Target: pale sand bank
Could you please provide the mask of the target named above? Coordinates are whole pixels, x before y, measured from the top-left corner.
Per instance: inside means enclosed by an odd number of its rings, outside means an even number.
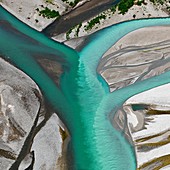
[[[106,17],[106,19],[102,19],[100,20],[100,24],[95,24],[95,25],[92,29],[86,30],[85,27],[86,26],[88,25],[88,22],[94,18],[96,18],[98,15],[86,21],[82,22],[82,25],[79,30],[78,37],[81,37],[86,36],[99,30],[114,24],[125,21],[130,20],[145,18],[160,17],[168,17],[169,15],[169,14],[165,9],[164,5],[159,7],[154,5],[150,0],[145,0],[146,4],[147,5],[142,4],[141,6],[135,5],[131,7],[128,11],[128,12],[123,15],[117,10],[114,14],[109,9],[99,14],[100,15],[105,15]],[[65,41],[66,39],[66,34],[62,34],[60,35],[52,38],[58,41]],[[76,32],[77,28],[75,26],[75,29],[73,29],[69,36],[71,39],[77,37],[77,33]],[[135,19],[134,17],[135,15]]]
[[[168,26],[161,26],[159,27],[150,27],[139,29],[128,34],[122,38],[107,51],[102,58],[98,67],[98,71],[104,78],[108,83],[110,85],[111,91],[124,87],[137,81],[143,80],[153,76],[158,75],[170,69],[169,59],[170,55],[170,33],[169,35],[170,27]]]
[[[44,28],[55,20],[55,18],[51,18],[49,19],[42,16],[39,16],[39,12],[35,9],[43,10],[46,6],[47,7],[52,10],[58,11],[60,14],[60,15],[64,13],[64,12],[68,6],[60,0],[54,0],[53,3],[47,3],[46,1],[42,0],[35,0],[37,1],[31,0],[19,0],[15,1],[11,0],[2,0],[1,2],[0,0],[0,5],[1,5],[9,12],[15,16],[20,20],[31,27],[39,31],[42,31]]]
[[[169,130],[170,128],[170,89],[170,84],[167,84],[160,86],[144,92],[136,95],[130,98],[124,103],[123,107],[127,115],[127,121],[135,147],[138,167],[156,158],[162,157],[162,156],[170,154],[170,142],[168,138],[170,134]],[[162,114],[148,115],[147,113],[149,109],[154,110],[167,110],[166,114]],[[146,109],[140,110],[136,110],[136,111],[132,109],[132,105],[146,105],[147,107]],[[144,123],[139,130],[135,128],[139,125],[137,124],[142,124],[144,121]],[[139,114],[140,112],[141,116],[139,118]],[[147,140],[142,140],[142,139],[146,139]]]
[[[129,33],[123,37],[118,41],[105,53],[103,57],[104,57],[111,53],[123,48],[130,46],[144,46],[156,43],[163,41],[169,40],[170,38],[170,33],[169,35],[170,30],[170,26],[154,26],[152,27],[147,27],[136,30]]]

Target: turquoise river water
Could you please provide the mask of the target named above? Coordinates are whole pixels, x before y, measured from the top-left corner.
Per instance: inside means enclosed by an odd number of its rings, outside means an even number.
[[[1,7],[0,10],[0,55],[30,76],[39,86],[43,94],[53,106],[68,128],[71,135],[71,145],[74,156],[74,169],[79,170],[136,170],[136,164],[135,153],[133,148],[124,137],[124,136],[113,127],[109,119],[110,113],[114,114],[119,107],[130,97],[136,94],[160,85],[165,84],[170,82],[170,72],[167,72],[159,76],[154,77],[144,81],[139,82],[111,93],[109,91],[109,87],[102,77],[96,72],[97,66],[102,56],[115,42],[128,33],[132,31],[143,27],[161,25],[170,25],[170,18],[148,19],[138,20],[125,22],[111,26],[95,33],[90,36],[87,45],[78,52],[64,45],[47,38],[42,34],[30,28],[11,15]],[[64,72],[61,78],[60,87],[57,87],[53,80],[48,76],[37,62],[34,56],[41,55],[42,58],[47,58],[54,61],[60,61],[65,71]]]

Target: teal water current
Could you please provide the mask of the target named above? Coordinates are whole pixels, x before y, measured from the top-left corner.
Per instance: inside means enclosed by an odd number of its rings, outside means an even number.
[[[143,27],[161,25],[170,25],[170,18],[146,19],[125,22],[108,27],[95,33],[90,36],[86,45],[78,52],[64,45],[47,38],[42,34],[30,28],[11,15],[1,7],[0,10],[0,55],[30,76],[39,86],[43,94],[48,100],[57,112],[68,128],[71,135],[71,145],[74,157],[74,165],[73,169],[80,170],[136,170],[136,162],[135,153],[133,148],[124,137],[124,136],[113,127],[109,118],[113,115],[120,106],[130,97],[136,94],[144,91],[170,82],[170,72],[168,72],[134,84],[111,93],[109,91],[109,87],[102,77],[96,72],[97,66],[102,56],[115,42],[128,33],[132,31]],[[50,60],[60,62],[65,70],[61,77],[59,88],[38,63],[35,56],[41,56],[41,58],[46,58]]]

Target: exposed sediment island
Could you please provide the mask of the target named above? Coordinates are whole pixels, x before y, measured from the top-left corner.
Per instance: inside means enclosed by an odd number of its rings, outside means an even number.
[[[62,133],[60,133],[60,127],[65,131],[62,123],[56,114],[53,114],[49,120],[49,116],[52,114],[50,109],[48,109],[45,103],[41,93],[38,87],[33,80],[22,72],[1,58],[0,61],[0,68],[1,72],[0,79],[0,107],[0,113],[1,127],[0,134],[1,138],[0,145],[0,168],[5,170],[11,168],[23,170],[34,165],[34,168],[41,169],[44,167],[48,169],[60,167],[64,162],[57,162],[63,151],[63,146],[64,140],[62,137]]]
[[[138,168],[142,170],[145,169],[160,169],[164,167],[168,169],[169,164],[170,164],[169,160],[170,150],[169,132],[170,110],[170,104],[169,106],[170,101],[169,96],[170,96],[169,92],[170,84],[165,84],[167,85],[160,86],[156,88],[144,92],[134,96],[126,101],[123,106],[123,110],[126,112],[128,125],[131,133],[136,151],[136,153]]]
[[[169,116],[170,104],[169,106],[170,99],[169,88],[170,88],[169,84],[167,84],[136,95],[135,95],[127,100],[114,116],[113,121],[113,126],[123,132],[125,136],[135,148],[137,161],[137,167],[142,170],[167,168],[167,170],[170,163],[168,161],[170,152],[169,145],[170,144],[169,137]],[[115,91],[124,87],[163,73],[170,69],[169,53],[170,47],[169,26],[163,26],[159,27],[150,27],[137,30],[128,34],[122,38],[111,48],[105,54],[99,63],[98,70],[108,83],[111,91]]]

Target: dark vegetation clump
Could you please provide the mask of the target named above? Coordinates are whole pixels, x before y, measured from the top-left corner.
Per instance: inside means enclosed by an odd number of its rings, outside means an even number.
[[[72,7],[76,6],[80,0],[74,0],[74,2],[70,2],[67,0],[62,0],[62,1],[67,3]]]
[[[149,0],[155,4],[159,4],[163,5],[165,0]]]
[[[80,25],[74,26],[73,27],[68,30],[70,31],[67,31],[66,35],[66,39],[69,40],[70,39],[70,35],[73,30],[76,29],[75,31],[75,36],[78,37],[79,32],[82,25],[82,23],[78,24]],[[77,27],[78,28],[76,28],[76,27]]]
[[[100,20],[102,19],[106,19],[106,16],[102,14],[100,15],[88,22],[88,24],[85,29],[86,31],[92,29],[96,24],[100,24]]]
[[[60,17],[60,15],[58,11],[52,10],[47,7],[44,8],[44,9],[40,11],[38,10],[36,11],[39,11],[39,15],[45,17],[43,18],[48,18],[48,19],[52,18],[56,18]]]
[[[139,0],[138,2],[137,0],[137,5],[142,6],[140,5],[145,4],[144,0]]]
[[[120,13],[124,15],[127,11],[128,13],[129,8],[131,8],[134,4],[134,0],[122,0],[118,5],[118,9],[120,12]]]
[[[118,4],[111,7],[110,10],[114,13],[116,10],[117,7],[120,13],[120,14],[124,15],[127,11],[128,13],[128,11],[132,6],[136,4],[136,5],[141,6],[143,4],[145,4],[146,6],[145,0],[138,0],[136,3],[135,0],[121,0]],[[155,0],[150,0],[153,1]]]

